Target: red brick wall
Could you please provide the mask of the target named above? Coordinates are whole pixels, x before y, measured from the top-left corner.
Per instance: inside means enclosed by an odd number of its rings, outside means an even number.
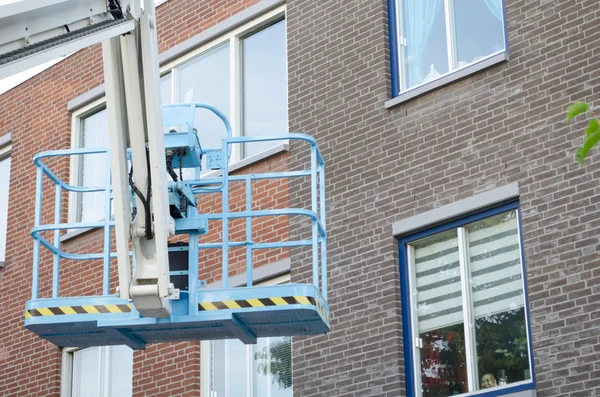
[[[67,102],[101,84],[103,80],[100,45],[96,45],[75,54],[6,93],[0,96],[0,135],[11,131],[13,139],[6,258],[6,267],[0,271],[0,374],[0,396],[58,396],[60,392],[60,376],[61,362],[60,349],[23,329],[23,315],[24,305],[31,295],[32,240],[29,235],[33,222],[35,179],[35,169],[32,163],[33,155],[45,150],[70,148],[71,138],[71,116],[67,109]],[[133,387],[135,396],[198,396],[200,388],[200,351],[198,342],[153,345],[134,355],[134,380]],[[163,51],[230,17],[259,0],[171,0],[158,8],[159,52]],[[70,263],[65,261],[61,270],[61,288],[65,296],[100,293],[100,285],[89,281],[90,277],[100,279],[101,267],[97,261]],[[287,181],[259,182],[254,203],[255,208],[281,208],[287,206]],[[91,250],[98,252],[102,247],[102,235],[98,232],[91,232],[65,243],[65,249],[83,252]],[[44,252],[41,263],[40,297],[49,296],[51,280],[51,257]],[[201,260],[200,266],[205,277],[211,280],[218,278],[217,271],[220,267],[220,255],[211,252]],[[264,232],[265,238],[270,238],[274,232],[288,236],[287,223],[270,221],[260,225],[255,223],[255,237]],[[264,167],[280,170],[287,168],[287,155],[280,155],[252,168],[252,172]],[[233,252],[231,274],[241,273],[244,257]],[[60,177],[67,179],[69,171],[67,161],[57,161],[54,165]],[[217,197],[204,197],[202,203],[203,208],[221,208]],[[46,204],[54,200],[53,191],[47,183],[44,191]],[[53,218],[53,204],[43,214],[44,221],[50,223]],[[287,256],[287,250],[278,250],[268,261],[277,260]],[[221,225],[215,224],[206,240],[215,239]],[[257,264],[267,263],[264,252],[257,252]],[[234,187],[231,198],[243,196],[243,189]],[[244,235],[243,229],[232,227],[231,236]],[[116,277],[114,265],[111,280],[114,289]]]

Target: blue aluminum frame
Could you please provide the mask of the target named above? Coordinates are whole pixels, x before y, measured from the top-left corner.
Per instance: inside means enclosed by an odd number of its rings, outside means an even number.
[[[438,79],[413,87],[407,90],[401,91],[400,76],[400,70],[401,60],[400,60],[398,36],[399,32],[398,21],[398,2],[408,0],[387,0],[388,14],[388,30],[390,50],[391,91],[392,98],[398,97],[415,89],[429,85],[433,85],[440,78],[450,76],[460,71],[482,62],[491,57],[503,53],[509,54],[508,31],[506,21],[506,0],[502,0],[504,35],[504,50],[490,55],[474,63],[469,64],[440,76]],[[437,88],[437,85],[430,88],[433,89]]]
[[[189,266],[188,272],[171,272],[172,275],[188,275],[188,291],[181,291],[181,300],[174,303],[174,312],[170,319],[144,319],[133,309],[133,316],[124,314],[114,315],[116,324],[126,323],[132,326],[141,322],[145,324],[186,323],[214,318],[230,318],[232,314],[198,312],[198,305],[215,294],[215,290],[202,289],[207,283],[199,278],[198,259],[200,249],[222,249],[222,287],[220,299],[227,300],[227,293],[238,298],[246,294],[248,299],[265,297],[265,290],[274,287],[253,287],[252,278],[253,269],[252,252],[256,249],[307,247],[312,248],[312,284],[292,284],[284,286],[290,297],[302,293],[315,298],[317,307],[310,310],[321,310],[322,324],[313,324],[313,329],[321,331],[328,328],[327,280],[325,194],[325,163],[313,137],[304,134],[292,133],[254,138],[250,137],[232,137],[231,127],[225,115],[213,106],[200,103],[174,105],[164,105],[168,115],[165,119],[164,125],[188,125],[188,131],[175,134],[165,134],[165,138],[175,138],[176,142],[188,142],[190,149],[198,150],[198,155],[213,152],[221,152],[221,172],[221,176],[200,178],[199,166],[201,162],[196,161],[196,179],[183,181],[195,195],[221,193],[222,207],[220,213],[198,214],[195,208],[188,208],[187,215],[191,225],[208,225],[208,220],[222,220],[222,242],[199,244],[198,235],[206,232],[207,227],[186,227],[184,234],[189,234],[188,258]],[[106,148],[47,151],[36,155],[33,160],[37,170],[34,224],[31,234],[34,239],[32,297],[27,304],[28,309],[51,307],[47,305],[72,304],[91,305],[118,301],[115,295],[110,293],[110,259],[116,257],[116,252],[110,252],[110,229],[115,226],[111,218],[112,194],[110,169],[107,158],[105,187],[71,185],[60,179],[43,160],[53,158],[108,153]],[[232,145],[266,141],[295,141],[308,143],[310,150],[310,167],[300,171],[275,172],[259,174],[229,175],[229,159]],[[273,179],[310,178],[311,200],[311,209],[297,208],[262,210],[252,210],[252,181]],[[60,259],[80,260],[103,259],[102,297],[61,298],[59,289],[60,283]],[[252,217],[275,217],[301,216],[310,220],[312,235],[310,239],[257,243],[252,240]],[[64,191],[79,193],[104,192],[105,216],[103,221],[93,222],[61,223],[62,195]],[[197,144],[196,133],[192,130],[194,113],[197,108],[209,109],[222,120],[228,133],[220,148],[200,148]],[[101,253],[70,253],[60,249],[60,232],[73,229],[104,229],[104,247]],[[230,247],[246,247],[246,261],[247,283],[246,288],[229,289],[229,251]],[[39,299],[40,250],[42,246],[53,254],[52,290],[50,299]],[[42,224],[43,181],[46,177],[55,187],[55,215],[53,224]],[[245,182],[245,210],[237,212],[229,211],[229,182]],[[233,219],[246,219],[246,235],[243,241],[229,241],[228,222]],[[56,324],[79,320],[64,316],[54,316],[47,318],[28,318],[25,325]],[[244,313],[265,310],[286,310],[286,307],[246,308]],[[53,234],[53,242],[42,235],[50,230]],[[111,321],[101,315],[98,321],[108,325]],[[241,338],[251,342],[241,331]],[[291,309],[306,305],[290,305]],[[184,248],[177,247],[170,250],[180,250]],[[186,138],[182,134],[193,135]]]
[[[468,216],[400,238],[398,242],[401,292],[401,301],[403,332],[405,371],[407,396],[415,396],[415,380],[413,376],[415,366],[413,353],[414,345],[414,337],[412,333],[411,304],[411,296],[409,283],[410,277],[406,245],[412,242],[450,229],[454,229],[479,220],[512,210],[516,210],[517,214],[520,244],[525,303],[525,312],[528,336],[529,356],[529,361],[531,376],[531,382],[514,386],[509,386],[487,392],[477,391],[477,395],[488,397],[500,396],[524,390],[535,389],[536,385],[531,334],[531,324],[529,312],[529,303],[524,250],[522,240],[522,227],[520,205],[519,201],[513,201],[497,207],[472,214]],[[472,395],[467,392],[461,395]]]

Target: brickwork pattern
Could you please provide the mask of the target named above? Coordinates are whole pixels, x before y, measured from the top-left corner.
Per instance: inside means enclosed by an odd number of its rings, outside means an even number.
[[[599,71],[600,33],[597,28],[600,2],[587,0],[557,1],[529,0],[505,0],[511,60],[388,110],[383,105],[391,97],[386,1],[290,0],[288,6],[289,128],[316,136],[327,162],[330,301],[333,331],[328,336],[293,339],[295,396],[396,396],[405,394],[397,245],[390,232],[393,222],[511,182],[519,182],[538,396],[592,396],[600,394],[600,268],[599,245],[600,157],[596,155],[581,168],[574,161],[575,147],[582,143],[583,122],[565,125],[563,112],[573,100],[600,101]],[[306,185],[293,185],[291,200],[293,206],[308,202]],[[309,267],[293,268],[292,282],[311,279]],[[291,167],[305,160],[303,155],[292,151]]]
[[[25,301],[30,299],[32,243],[29,233],[33,225],[33,192],[35,188],[35,171],[32,160],[34,154],[47,150],[69,148],[71,144],[71,117],[66,108],[67,102],[103,83],[101,47],[97,45],[83,50],[0,96],[0,135],[11,131],[13,136],[6,259],[6,267],[0,271],[3,286],[0,290],[0,353],[0,396],[60,396],[61,352],[54,345],[40,340],[22,327]],[[159,344],[134,354],[134,396],[198,396],[200,389],[200,343],[180,343],[175,345]],[[209,1],[187,0],[171,0],[157,8],[157,18],[160,53],[258,2],[258,0],[219,0]],[[61,273],[61,286],[64,296],[100,293],[100,284],[89,283],[90,275],[99,280],[101,266],[98,261],[71,263],[65,260]],[[65,244],[66,249],[81,252],[102,251],[102,234],[92,231]],[[50,296],[52,258],[43,253],[40,280],[40,297]],[[279,182],[262,202],[284,205],[287,198],[287,188]],[[68,180],[68,163],[59,161],[53,165],[61,178]],[[44,186],[45,203],[54,202],[53,188],[47,182]],[[54,216],[52,205],[43,214],[44,222],[51,223]],[[286,230],[285,226],[278,224],[264,227]],[[116,281],[115,266],[112,267],[112,288]],[[274,163],[285,163],[285,155]]]

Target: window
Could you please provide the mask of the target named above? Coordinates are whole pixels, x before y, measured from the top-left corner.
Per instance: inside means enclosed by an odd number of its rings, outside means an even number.
[[[291,337],[272,337],[268,338],[259,338],[256,345],[245,345],[238,340],[223,340],[202,342],[202,374],[201,378],[202,386],[202,397],[293,397],[292,374]],[[265,284],[277,284],[289,282],[289,274],[270,281]]]
[[[503,0],[390,0],[390,24],[392,33],[395,29],[396,37],[392,34],[393,72],[393,95],[395,96],[441,78],[459,70],[465,69],[491,57],[504,53],[507,49],[503,7]]]
[[[528,389],[533,388],[533,373],[520,234],[518,207],[517,202],[400,240],[404,330],[406,344],[405,349],[409,395],[426,396],[448,396],[483,390],[505,388],[512,392],[515,388]]]
[[[287,94],[286,23],[284,17],[284,8],[279,8],[223,36],[162,68],[164,73],[161,79],[161,91],[163,103],[205,102],[217,107],[230,119],[234,135],[259,136],[287,133],[288,129]],[[207,110],[198,109],[194,126],[199,132],[200,142],[203,147],[220,147],[222,139],[226,133],[221,121]],[[281,144],[281,142],[263,142],[233,146],[232,161],[238,161],[264,151]]]
[[[8,221],[8,206],[10,182],[10,174],[11,160],[10,153],[11,147],[9,145],[0,149],[0,267],[4,266],[6,258],[7,225]]]
[[[193,102],[205,102],[217,107],[229,118],[234,136],[246,135],[259,136],[287,133],[288,129],[287,98],[287,65],[285,7],[278,8],[183,56],[161,68],[160,88],[162,104]],[[73,113],[73,127],[72,148],[108,147],[108,121],[104,98],[100,98]],[[71,184],[104,187],[106,179],[106,156],[102,154],[82,156],[70,166]],[[104,192],[91,193],[70,193],[69,222],[99,221],[105,218]],[[195,120],[202,148],[221,147],[221,140],[226,134],[222,122],[208,110],[198,109]],[[282,144],[282,142],[260,142],[246,145],[233,145],[232,163],[246,159]],[[187,180],[196,178],[194,170],[183,170],[183,178]],[[209,172],[203,159],[203,173]]]
[[[107,112],[103,102],[97,101],[73,114],[73,127],[72,148],[108,148],[108,121]],[[90,187],[91,186],[102,187],[106,185],[108,159],[106,154],[88,154],[72,158],[71,171],[71,184]],[[71,222],[92,222],[101,220],[105,218],[105,193],[103,191],[88,193],[71,193],[69,216]]]
[[[132,397],[133,351],[125,346],[105,346],[80,349],[63,349],[63,362],[61,392],[61,397]]]

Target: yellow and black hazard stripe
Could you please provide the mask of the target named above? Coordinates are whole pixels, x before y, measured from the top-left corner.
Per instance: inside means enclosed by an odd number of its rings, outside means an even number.
[[[131,305],[127,304],[123,305],[119,304],[111,304],[107,305],[97,305],[75,306],[66,306],[56,307],[40,308],[28,310],[25,311],[25,318],[27,319],[32,317],[47,316],[66,315],[89,314],[99,314],[122,313],[127,313],[131,312]]]
[[[232,309],[239,309],[257,307],[282,306],[298,304],[302,304],[315,306],[324,318],[329,322],[329,316],[327,312],[320,303],[318,299],[310,296],[289,296],[285,297],[258,298],[254,299],[230,300],[211,302],[200,302],[198,305],[198,310],[201,311],[227,310]]]

